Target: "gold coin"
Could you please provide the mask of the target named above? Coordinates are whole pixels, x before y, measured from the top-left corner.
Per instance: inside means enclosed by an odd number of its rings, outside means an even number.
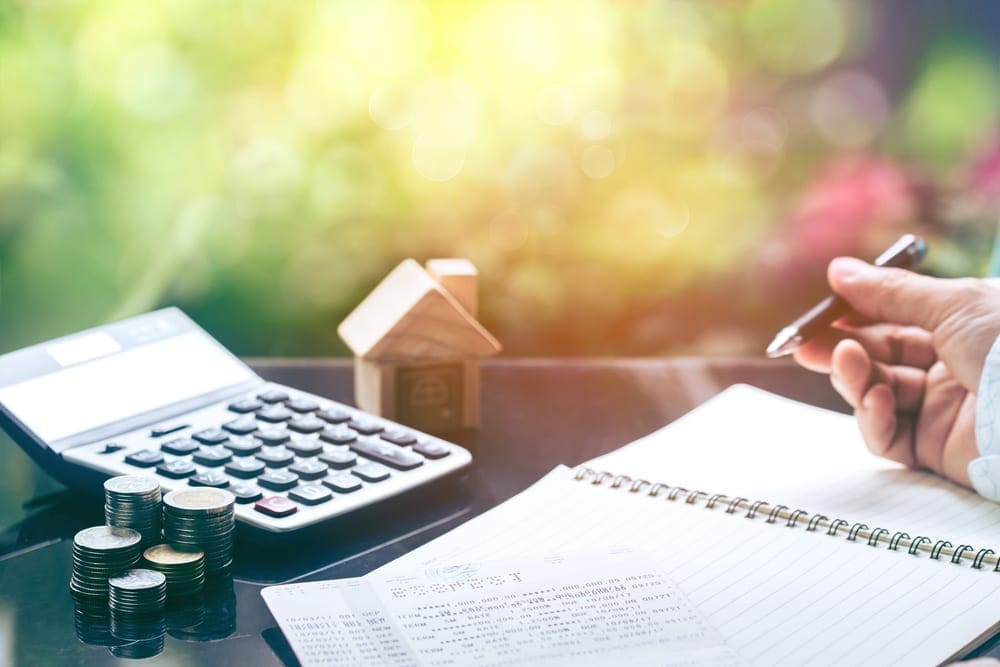
[[[144,554],[144,558],[152,564],[165,566],[191,564],[196,562],[204,557],[203,551],[184,551],[176,549],[167,544],[159,544],[145,550]]]

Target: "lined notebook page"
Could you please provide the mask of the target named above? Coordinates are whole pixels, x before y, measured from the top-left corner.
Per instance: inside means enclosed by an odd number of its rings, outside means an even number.
[[[726,513],[720,504],[710,511],[702,504],[692,505],[573,480],[570,470],[561,466],[517,497],[381,569],[382,574],[451,564],[560,553],[594,553],[621,546],[650,553],[735,652],[750,663],[762,665],[936,663],[945,660],[985,632],[1000,618],[1000,574],[869,546],[795,528]]]
[[[868,453],[853,417],[802,404],[747,385],[735,385],[665,428],[584,465],[594,468],[708,492],[763,500],[876,527],[939,539],[1000,551],[1000,506],[935,475],[907,469]]]

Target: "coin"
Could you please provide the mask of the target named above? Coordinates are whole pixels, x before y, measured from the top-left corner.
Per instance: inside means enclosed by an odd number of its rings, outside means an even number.
[[[142,590],[159,587],[166,583],[165,576],[161,573],[153,570],[137,568],[139,569],[131,569],[119,575],[109,579],[109,585],[113,586],[117,589],[132,590]]]
[[[156,479],[151,477],[134,475],[132,476],[119,476],[111,478],[105,481],[104,488],[107,493],[128,495],[139,494],[148,494],[159,493],[160,487]]]
[[[97,526],[80,530],[74,537],[74,544],[84,549],[95,551],[108,551],[128,548],[138,545],[141,540],[141,536],[137,531],[127,528],[104,526]]]
[[[143,554],[146,560],[161,566],[182,565],[196,563],[203,558],[203,553],[199,551],[185,551],[176,549],[167,544],[161,544],[148,548]]]
[[[181,489],[169,492],[164,498],[164,503],[169,507],[179,510],[193,510],[201,512],[213,512],[231,509],[235,501],[235,497],[230,493],[221,489],[205,488],[198,488],[194,489]]]

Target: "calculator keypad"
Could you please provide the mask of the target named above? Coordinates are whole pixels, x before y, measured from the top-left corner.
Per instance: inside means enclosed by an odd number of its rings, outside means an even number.
[[[163,479],[164,490],[183,486],[227,488],[243,508],[237,516],[267,529],[291,522],[293,527],[321,521],[324,516],[336,516],[419,485],[468,463],[469,455],[462,450],[462,460],[436,472],[434,460],[451,454],[452,445],[319,397],[273,388],[229,400],[159,425],[147,426],[140,434],[123,436],[125,443],[106,450],[102,442],[99,453],[116,465],[116,474],[137,474],[141,468]],[[209,422],[198,414],[216,415]],[[416,484],[406,481],[408,475],[415,475]]]

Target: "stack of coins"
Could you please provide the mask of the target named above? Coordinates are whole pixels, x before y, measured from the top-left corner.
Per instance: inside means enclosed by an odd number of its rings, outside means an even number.
[[[234,496],[227,491],[213,488],[194,488],[170,491],[163,499],[163,524],[165,540],[180,549],[198,549],[204,552],[206,574],[227,573],[232,566],[233,536],[235,529]]]
[[[161,523],[161,490],[158,482],[155,478],[140,476],[118,476],[106,480],[104,484],[105,494],[105,513],[106,523],[111,526],[131,528],[141,533],[143,545],[154,544],[160,541]]]
[[[109,606],[113,618],[120,620],[125,617],[138,618],[146,618],[161,614],[166,602],[167,590],[166,577],[159,571],[138,568],[128,570],[116,576],[109,578]]]
[[[184,551],[167,544],[159,544],[145,550],[143,557],[144,565],[150,569],[161,572],[166,577],[167,592],[170,599],[195,596],[201,593],[205,580],[205,560],[203,552],[194,550]]]
[[[141,534],[132,529],[104,526],[97,526],[80,530],[75,536],[72,551],[72,574],[70,582],[70,589],[75,599],[80,602],[91,603],[99,602],[107,599],[109,595],[108,579],[134,566],[141,557]]]

